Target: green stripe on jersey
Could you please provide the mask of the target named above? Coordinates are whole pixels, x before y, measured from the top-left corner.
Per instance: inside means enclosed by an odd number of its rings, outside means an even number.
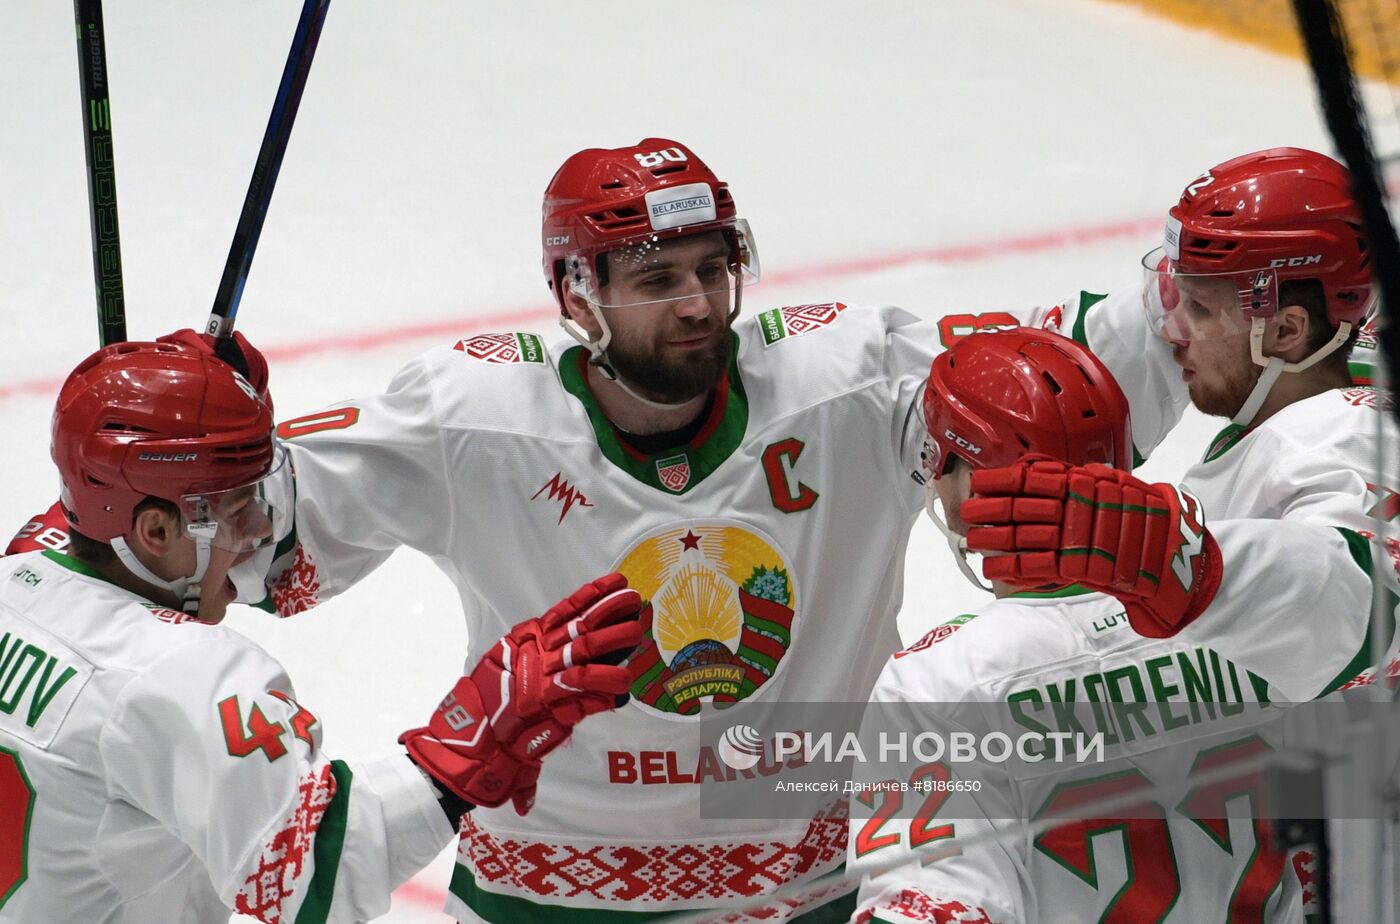
[[[1074,321],[1069,332],[1072,339],[1086,347],[1090,347],[1087,340],[1086,319],[1089,310],[1106,299],[1108,295],[1088,292],[1081,290],[1079,297],[1079,302]],[[1134,470],[1142,466],[1147,458],[1141,454],[1136,445],[1132,445],[1132,466]]]
[[[1078,309],[1070,334],[1071,338],[1082,345],[1091,348],[1088,342],[1085,327],[1086,318],[1089,310],[1106,299],[1107,295],[1092,293],[1080,290]]]
[[[1009,595],[1008,599],[1039,599],[1060,598],[1084,595],[1096,592],[1079,584],[1071,584],[1060,588],[1046,591],[1024,590]]]
[[[1394,630],[1396,598],[1384,585],[1373,578],[1373,593],[1382,593],[1385,599],[1378,615],[1374,605],[1359,649],[1353,658],[1320,694],[1318,699],[1333,692],[1371,667],[1377,667],[1371,646],[1374,625],[1377,619],[1381,620],[1381,638],[1390,639]],[[1373,563],[1370,541],[1355,531],[1340,527],[1336,527],[1345,539],[1352,558],[1367,575],[1373,575]]]
[[[308,886],[307,895],[295,919],[295,924],[325,924],[330,914],[339,864],[345,838],[348,810],[353,773],[343,761],[335,760],[330,762],[331,773],[336,782],[336,793],[321,820],[314,837],[314,874]]]

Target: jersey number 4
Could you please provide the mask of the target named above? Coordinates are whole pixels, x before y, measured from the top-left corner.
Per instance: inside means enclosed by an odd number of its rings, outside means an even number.
[[[275,761],[288,753],[283,739],[288,729],[280,721],[270,722],[256,702],[252,706],[245,726],[237,695],[219,701],[218,707],[227,750],[230,755],[242,758],[261,750],[269,762]],[[269,691],[270,695],[298,709],[290,720],[294,736],[314,748],[315,742],[311,730],[318,721],[313,714],[280,691]]]

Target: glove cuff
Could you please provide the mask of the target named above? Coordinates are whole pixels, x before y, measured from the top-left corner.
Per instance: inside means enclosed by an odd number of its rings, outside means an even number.
[[[456,829],[460,828],[463,816],[476,806],[450,790],[416,759],[412,751],[406,748],[407,756],[428,784],[450,824]]]
[[[1217,594],[1223,577],[1223,557],[1217,542],[1209,530],[1205,530],[1202,539],[1202,551],[1195,564],[1192,592],[1180,617],[1169,611],[1165,613],[1150,605],[1152,600],[1123,600],[1130,625],[1138,634],[1150,638],[1168,638],[1174,636],[1202,614]]]
[[[1198,565],[1199,571],[1191,600],[1181,622],[1177,628],[1181,628],[1193,621],[1210,605],[1219,590],[1223,575],[1223,557],[1217,542],[1209,530],[1205,530],[1203,535],[1202,552]]]

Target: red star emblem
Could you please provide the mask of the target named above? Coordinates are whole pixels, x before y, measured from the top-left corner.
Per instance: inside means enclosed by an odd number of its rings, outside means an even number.
[[[684,550],[698,550],[700,541],[700,537],[693,533],[693,531],[688,530],[686,535],[680,539]]]

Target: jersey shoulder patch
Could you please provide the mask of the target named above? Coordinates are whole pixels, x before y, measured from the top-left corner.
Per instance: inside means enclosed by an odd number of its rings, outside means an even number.
[[[913,644],[893,655],[896,660],[909,654],[924,650],[948,638],[961,627],[975,618],[979,614],[973,613],[958,616],[934,628]]]
[[[1353,387],[1339,390],[1339,394],[1342,399],[1352,406],[1369,408],[1390,411],[1394,406],[1394,398],[1389,392],[1383,391],[1371,385],[1357,385]]]
[[[496,365],[529,363],[547,365],[547,355],[543,339],[536,334],[525,332],[475,334],[456,342],[451,348],[476,361]]]
[[[770,347],[783,340],[826,327],[834,323],[847,306],[839,302],[780,307],[766,310],[757,315],[758,327],[765,346]]]
[[[195,615],[152,604],[142,604],[158,621],[175,625],[197,621]]]

